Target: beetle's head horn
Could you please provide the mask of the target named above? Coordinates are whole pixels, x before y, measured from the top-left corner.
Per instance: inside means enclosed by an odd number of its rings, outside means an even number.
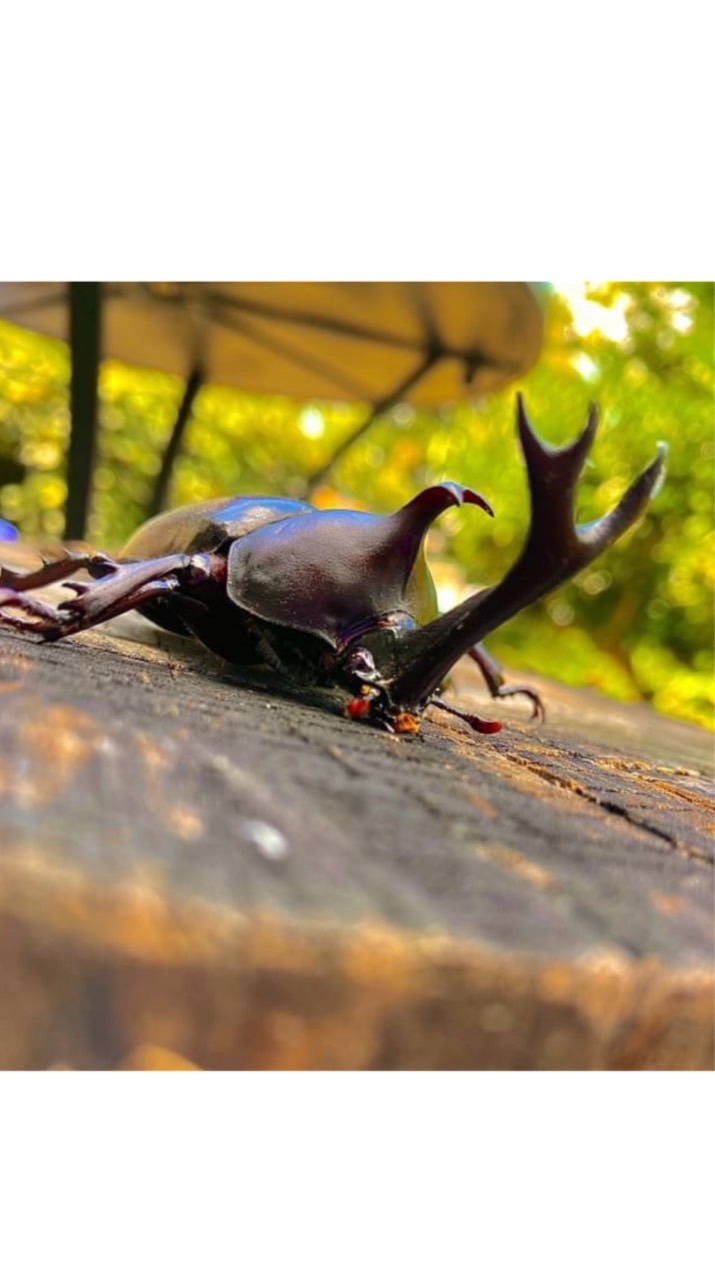
[[[559,450],[542,441],[531,427],[521,395],[517,396],[517,428],[526,467],[531,503],[531,522],[522,553],[500,584],[477,593],[449,612],[417,630],[406,632],[400,646],[401,668],[389,687],[394,701],[407,708],[419,708],[425,704],[459,658],[515,614],[579,572],[605,550],[639,519],[663,479],[667,446],[660,442],[656,457],[627,490],[612,512],[587,525],[577,525],[574,514],[578,480],[597,430],[598,414],[595,405],[590,408],[585,428],[575,441]]]

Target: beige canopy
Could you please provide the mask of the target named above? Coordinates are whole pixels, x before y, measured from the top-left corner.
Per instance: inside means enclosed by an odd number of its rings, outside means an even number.
[[[403,394],[417,405],[436,405],[497,389],[524,373],[538,357],[542,334],[541,309],[532,289],[523,282],[109,283],[103,285],[102,356],[186,376],[199,365],[204,380],[237,386],[247,391],[282,394],[303,400],[312,398],[379,403]],[[0,284],[0,317],[59,338],[68,337],[67,288],[65,283]]]

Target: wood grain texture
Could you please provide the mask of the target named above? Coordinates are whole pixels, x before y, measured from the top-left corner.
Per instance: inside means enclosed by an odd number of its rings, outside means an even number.
[[[547,725],[534,729],[517,703],[485,704],[476,671],[465,664],[455,683],[460,701],[509,720],[499,736],[475,737],[458,721],[436,714],[424,724],[424,740],[393,737],[343,719],[340,698],[247,685],[222,664],[171,636],[154,634],[153,646],[118,636],[146,634],[146,626],[122,620],[122,626],[49,645],[0,631],[0,1066],[360,1068],[712,1067],[713,1061],[713,811],[711,738],[694,728],[552,685],[540,685],[550,710]]]

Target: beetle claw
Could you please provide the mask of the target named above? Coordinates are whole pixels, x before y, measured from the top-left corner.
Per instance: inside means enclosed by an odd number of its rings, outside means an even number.
[[[542,700],[539,694],[534,690],[526,686],[518,685],[503,685],[498,688],[494,694],[495,697],[501,699],[508,697],[522,695],[528,698],[531,703],[531,711],[530,720],[536,720],[540,723],[545,722],[546,716],[545,708]]]
[[[65,627],[68,620],[57,610],[36,598],[3,586],[0,590],[0,610],[11,608],[19,609],[26,617],[17,616],[0,611],[0,625],[12,629],[27,633],[36,633],[46,640],[58,638],[60,634],[65,633]]]

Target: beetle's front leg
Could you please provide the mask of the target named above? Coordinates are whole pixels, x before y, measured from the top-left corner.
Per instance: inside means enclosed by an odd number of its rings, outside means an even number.
[[[0,590],[0,608],[17,608],[34,620],[19,618],[0,612],[0,626],[5,625],[12,629],[39,634],[45,642],[53,642],[68,635],[75,634],[116,617],[149,601],[171,594],[180,586],[178,580],[170,577],[148,583],[126,594],[92,613],[86,608],[87,592],[63,603],[56,610],[33,597],[22,593]]]
[[[511,696],[524,695],[531,701],[532,709],[531,718],[541,722],[545,722],[545,709],[541,697],[535,690],[523,685],[516,685],[510,686],[506,684],[501,666],[480,643],[469,650],[468,654],[479,667],[491,696],[496,699],[501,699]]]
[[[100,624],[158,598],[165,598],[180,591],[184,593],[199,592],[213,581],[223,567],[221,558],[210,555],[176,555],[151,560],[117,565],[103,557],[100,566],[106,574],[90,583],[67,583],[79,593],[54,609],[22,591],[0,587],[0,609],[15,608],[28,615],[26,620],[0,612],[0,624],[19,630],[38,633],[44,641],[53,641]]]
[[[22,574],[6,567],[0,566],[0,591],[7,589],[16,592],[38,589],[60,581],[83,569],[89,570],[94,577],[99,577],[120,567],[108,557],[100,553],[81,553],[65,550],[62,555],[49,559],[43,558],[42,567],[29,573]]]
[[[42,635],[46,639],[55,639],[70,631],[67,627],[71,620],[69,615],[65,615],[34,597],[6,587],[0,587],[0,626],[21,631],[32,631]],[[35,620],[30,621],[25,617],[18,617],[2,611],[7,608],[15,608]]]

